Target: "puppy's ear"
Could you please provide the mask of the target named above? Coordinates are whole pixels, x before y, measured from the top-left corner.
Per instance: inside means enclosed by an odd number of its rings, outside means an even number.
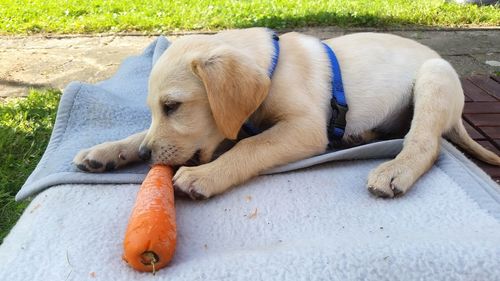
[[[249,117],[261,104],[267,96],[270,84],[270,79],[267,75],[266,71],[262,69],[253,61],[250,58],[234,48],[224,47],[220,47],[212,52],[204,55],[200,58],[194,59],[191,64],[192,70],[203,82],[208,96],[208,100],[218,129],[229,139],[236,139],[239,131],[244,123]]]

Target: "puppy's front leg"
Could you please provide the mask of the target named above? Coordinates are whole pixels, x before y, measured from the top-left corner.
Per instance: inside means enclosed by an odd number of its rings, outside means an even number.
[[[111,170],[139,160],[139,147],[143,140],[146,134],[146,130],[142,132],[138,133],[121,140],[103,143],[92,147],[88,149],[81,150],[73,159],[73,163],[81,170],[89,172],[102,172]]]
[[[227,152],[214,161],[197,167],[181,167],[174,177],[174,188],[185,193],[194,199],[204,199],[223,192],[229,188],[258,175],[262,172],[273,167],[285,164],[318,154],[324,151],[328,142],[326,134],[326,125],[316,121],[306,120],[296,120],[292,121],[281,121],[271,128],[258,135],[242,140]]]

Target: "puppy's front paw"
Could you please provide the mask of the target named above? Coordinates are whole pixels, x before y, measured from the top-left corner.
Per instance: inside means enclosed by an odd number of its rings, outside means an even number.
[[[214,181],[214,175],[209,167],[210,164],[206,164],[201,166],[193,167],[181,167],[176,173],[173,179],[174,188],[177,194],[186,195],[195,200],[200,200],[207,199],[210,197],[219,193],[217,187],[216,181]]]
[[[130,151],[130,149],[116,142],[107,142],[95,146],[89,149],[82,150],[77,154],[73,160],[73,163],[81,170],[88,172],[101,172],[113,170],[130,162],[138,160],[137,151]]]
[[[371,172],[368,178],[367,188],[373,195],[384,198],[390,198],[405,194],[410,188],[414,182],[415,177],[412,169],[399,160],[392,160],[382,164],[372,171]]]

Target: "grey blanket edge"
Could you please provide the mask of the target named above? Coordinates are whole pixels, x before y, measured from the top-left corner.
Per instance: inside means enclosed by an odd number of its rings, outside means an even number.
[[[57,147],[64,135],[64,131],[66,130],[68,122],[75,96],[78,94],[79,90],[82,86],[82,82],[71,82],[63,91],[57,110],[55,123],[46,149],[37,165],[25,182],[25,183],[16,195],[14,200],[18,201],[23,200],[55,184],[59,184],[59,181],[52,181],[44,179],[38,180],[33,180],[38,171],[43,168],[44,164],[50,157],[53,152]],[[26,192],[26,188],[30,191],[33,186],[33,192]]]

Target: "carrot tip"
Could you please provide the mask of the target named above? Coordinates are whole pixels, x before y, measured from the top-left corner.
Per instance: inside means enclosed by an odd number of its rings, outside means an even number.
[[[143,263],[145,265],[151,265],[153,269],[152,272],[152,273],[154,276],[156,272],[155,268],[155,264],[159,262],[159,256],[155,253],[151,251],[147,251],[141,254],[141,263]]]
[[[149,265],[154,264],[159,262],[159,256],[155,253],[152,251],[147,251],[141,254],[141,262],[145,265]]]

